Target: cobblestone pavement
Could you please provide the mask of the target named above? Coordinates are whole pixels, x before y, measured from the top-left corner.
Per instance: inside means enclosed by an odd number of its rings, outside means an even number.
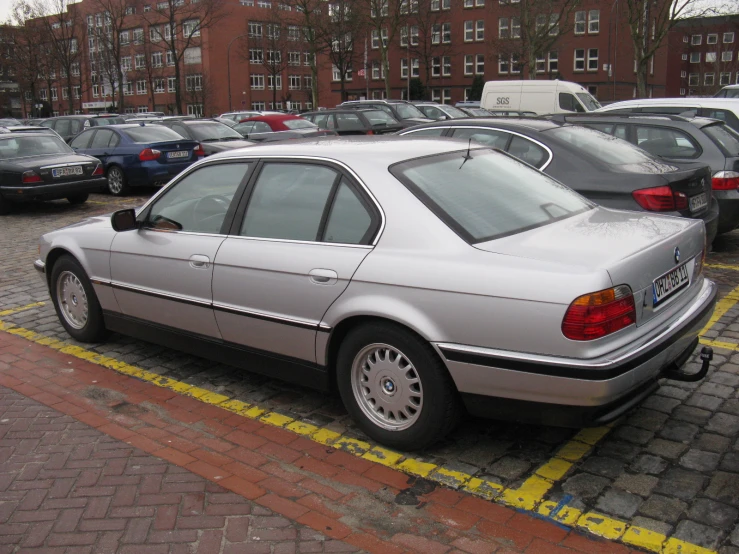
[[[291,521],[183,468],[146,453],[55,410],[0,386],[0,552],[38,552],[79,554],[117,552],[121,554],[191,554],[235,553],[358,552],[358,548],[325,537],[312,529]]]
[[[739,554],[739,378],[739,352],[716,349],[711,374],[699,384],[664,382],[662,388],[619,422],[590,455],[577,462],[546,498],[583,510],[592,510],[726,554]],[[338,399],[157,346],[116,335],[103,344],[84,347],[157,373],[287,414],[291,417],[363,438],[349,420]],[[0,220],[0,248],[6,259],[0,270],[0,310],[45,300],[44,306],[2,318],[28,329],[72,343],[57,320],[44,285],[33,269],[38,237],[44,232],[89,216],[140,203],[144,196],[117,199],[95,194],[86,206],[71,206],[61,201],[28,207]],[[572,430],[470,419],[447,441],[421,454],[422,459],[515,488],[575,434]],[[718,282],[723,296],[739,284],[739,270],[712,266],[739,264],[739,233],[735,232],[714,242],[714,252],[707,258],[709,276]],[[706,336],[726,342],[739,343],[739,307],[730,308]]]

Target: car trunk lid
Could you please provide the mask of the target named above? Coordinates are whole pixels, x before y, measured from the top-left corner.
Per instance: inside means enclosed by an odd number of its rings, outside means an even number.
[[[662,174],[673,193],[679,213],[685,217],[700,218],[706,214],[710,206],[712,193],[711,182],[711,168],[705,164],[691,163],[676,163],[677,171]],[[680,201],[684,202],[684,208],[680,209]]]
[[[92,178],[92,174],[99,163],[97,159],[88,156],[69,154],[61,154],[59,155],[43,155],[20,158],[12,160],[12,164],[17,167],[23,172],[32,171],[41,178],[42,182],[30,183],[35,185],[85,180]]]
[[[149,149],[161,151],[161,155],[156,160],[161,164],[179,163],[186,161],[194,161],[198,159],[197,155],[194,151],[199,144],[197,141],[183,139],[176,141],[167,141],[152,143],[148,145]]]

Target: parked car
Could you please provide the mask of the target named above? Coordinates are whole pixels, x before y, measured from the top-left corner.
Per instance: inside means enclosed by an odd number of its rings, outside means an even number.
[[[601,107],[597,100],[582,86],[572,82],[556,80],[498,80],[486,82],[483,89],[481,107],[490,110],[516,110],[529,111],[540,114],[594,111]]]
[[[167,120],[157,123],[173,130],[185,138],[197,141],[201,144],[205,156],[228,150],[251,146],[255,143],[244,139],[240,133],[234,131],[231,127],[210,119],[191,119],[189,120]]]
[[[21,126],[22,124],[20,121],[14,118],[0,118],[0,126]]]
[[[282,140],[337,135],[334,131],[321,129],[313,123],[301,117],[287,114],[271,114],[244,119],[232,129],[249,140],[258,142]]]
[[[724,87],[718,92],[713,97],[720,98],[739,98],[739,84],[735,84],[733,85],[729,85]]]
[[[536,117],[537,115],[535,112],[531,111],[511,110],[503,109],[493,109],[488,111],[492,117]]]
[[[79,133],[87,128],[124,123],[125,121],[122,117],[116,114],[97,114],[95,115],[73,115],[53,117],[41,121],[39,125],[53,129],[68,143]]]
[[[566,425],[601,424],[619,417],[659,387],[659,378],[690,379],[680,368],[691,355],[715,305],[716,285],[702,276],[705,230],[698,220],[601,208],[544,174],[506,154],[463,141],[390,137],[348,137],[332,141],[292,141],[215,155],[189,169],[137,210],[121,210],[109,218],[98,217],[41,236],[37,269],[44,272],[60,321],[75,341],[99,342],[112,330],[325,391],[338,389],[345,406],[365,434],[377,441],[402,450],[424,448],[452,431],[465,406],[472,414]],[[84,295],[88,302],[81,306],[69,300]]]
[[[477,107],[457,107],[462,111],[470,117],[491,117],[492,114],[487,110]]]
[[[739,98],[683,98],[661,98],[639,99],[616,102],[602,108],[597,111],[614,114],[630,114],[634,113],[653,114],[668,114],[705,117],[723,120],[736,131],[739,131]]]
[[[605,207],[630,210],[659,212],[682,217],[704,220],[710,245],[717,233],[719,208],[711,189],[711,170],[707,164],[667,162],[623,140],[589,128],[548,120],[532,118],[507,118],[489,119],[476,118],[465,120],[454,120],[423,125],[401,131],[401,135],[454,137],[472,141],[501,149],[537,168]]]
[[[428,118],[435,121],[450,119],[457,119],[469,117],[464,111],[463,111],[452,106],[443,104],[439,104],[435,102],[414,102],[414,105]]]
[[[685,162],[695,161],[708,164],[711,168],[713,194],[719,205],[718,234],[726,233],[739,226],[739,149],[739,134],[719,120],[698,117],[689,119],[673,115],[610,115],[606,112],[562,117],[568,122],[586,126],[629,141],[655,156],[670,160]]]
[[[108,179],[108,191],[115,195],[125,195],[131,187],[164,184],[187,167],[204,156],[203,148],[198,142],[185,139],[177,133],[160,125],[139,123],[141,124],[124,124],[86,130],[73,139],[70,145],[75,151],[96,157],[101,161]]]
[[[426,117],[419,109],[409,102],[401,100],[365,100],[361,101],[346,101],[336,107],[343,109],[363,109],[368,108],[381,109],[385,111],[400,123],[404,128],[423,123],[431,122],[432,120]]]
[[[301,116],[321,128],[334,131],[337,135],[367,135],[395,133],[404,127],[385,111],[378,109],[368,108],[366,109],[335,109],[304,113]]]
[[[224,118],[220,117],[214,117],[213,120],[224,124],[229,126],[230,127],[234,127],[238,122],[231,119]]]
[[[0,209],[0,216],[9,213],[14,203],[43,200],[50,200],[66,198],[71,204],[80,204],[86,201],[90,192],[98,191],[107,183],[100,161],[90,156],[76,153],[52,130],[34,128],[29,132],[17,130],[13,131],[3,127],[0,131]]]
[[[135,118],[158,118],[165,117],[166,113],[159,111],[157,112],[140,112],[120,115],[124,120],[128,121]]]
[[[267,111],[247,110],[249,111],[231,112],[225,113],[220,115],[220,118],[229,119],[237,123],[244,119],[264,115],[277,114],[281,112],[273,111]]]

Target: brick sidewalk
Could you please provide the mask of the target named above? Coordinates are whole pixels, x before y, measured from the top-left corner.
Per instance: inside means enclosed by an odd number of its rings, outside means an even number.
[[[0,384],[15,391],[0,391],[0,449],[0,552],[13,552],[16,544],[53,547],[50,552],[208,552],[327,552],[364,550],[381,553],[420,552],[424,554],[459,553],[629,553],[623,545],[591,539],[562,527],[396,471],[306,439],[290,432],[220,409],[0,331]]]

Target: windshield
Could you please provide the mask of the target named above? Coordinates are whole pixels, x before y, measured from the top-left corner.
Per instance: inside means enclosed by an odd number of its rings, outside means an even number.
[[[576,93],[576,95],[580,101],[585,107],[589,111],[593,111],[602,108],[600,104],[594,97],[587,93]]]
[[[554,136],[578,150],[585,155],[589,155],[602,162],[614,165],[623,165],[647,163],[655,162],[655,158],[650,155],[643,150],[626,141],[587,127],[571,126],[563,126],[546,130],[545,132]]]
[[[61,139],[54,136],[25,135],[21,136],[17,135],[13,137],[0,138],[0,159],[4,160],[14,158],[49,155],[74,153],[72,149]]]
[[[485,149],[475,149],[470,152],[466,150],[402,162],[390,168],[391,173],[405,185],[441,219],[463,238],[471,243],[481,242],[521,232],[557,221],[591,209],[593,205],[574,191],[512,157]]]
[[[725,97],[728,98],[739,98],[739,88],[735,88],[737,89],[728,89],[727,88]]]
[[[739,134],[731,128],[724,124],[714,124],[702,128],[702,131],[729,156],[739,156]]]
[[[135,128],[131,128],[123,130],[123,133],[136,143],[147,143],[167,141],[182,141],[183,137],[171,129],[156,125],[158,126],[144,126]]]
[[[426,119],[426,117],[419,109],[414,106],[410,104],[393,104],[393,106],[397,112],[401,119],[416,118],[422,118]]]
[[[362,113],[369,121],[373,125],[387,124],[390,125],[396,124],[397,122],[391,115],[381,110],[373,110],[371,111],[363,111]]]
[[[454,107],[450,106],[445,106],[444,111],[453,118],[464,118],[469,116],[462,111]]]
[[[290,129],[309,129],[307,128],[317,129],[318,127],[310,121],[300,118],[302,119],[292,119],[284,120],[283,124]]]
[[[210,122],[208,123],[195,123],[187,125],[195,139],[200,141],[225,139],[229,138],[242,139],[243,137],[229,126],[216,122]]]

